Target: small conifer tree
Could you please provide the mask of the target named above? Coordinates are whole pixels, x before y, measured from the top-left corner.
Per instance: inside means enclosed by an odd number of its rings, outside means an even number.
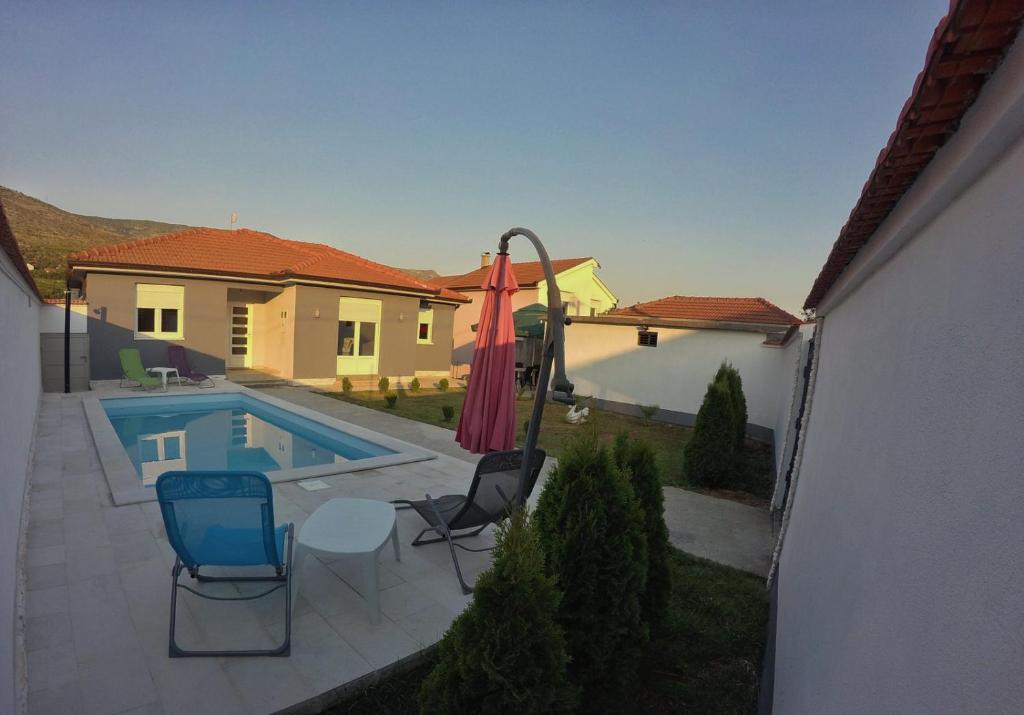
[[[693,432],[684,449],[683,469],[686,478],[691,484],[712,488],[724,487],[730,482],[735,465],[736,445],[736,433],[733,403],[727,381],[721,380],[710,383],[697,416]]]
[[[560,597],[555,578],[546,573],[543,554],[537,534],[525,509],[518,509],[498,527],[493,565],[477,579],[472,603],[453,623],[440,645],[438,663],[423,683],[420,693],[421,712],[425,714],[500,713],[542,714],[573,711],[577,693],[568,678],[565,637],[556,619]]]
[[[600,705],[602,694],[628,685],[636,671],[648,633],[641,611],[641,596],[647,579],[647,558],[643,514],[626,477],[617,468],[607,447],[599,445],[595,432],[588,429],[569,442],[541,494],[535,518],[549,571],[556,576],[564,594],[557,618],[565,630],[571,662],[569,668],[571,680],[582,687],[582,708],[587,712]]]

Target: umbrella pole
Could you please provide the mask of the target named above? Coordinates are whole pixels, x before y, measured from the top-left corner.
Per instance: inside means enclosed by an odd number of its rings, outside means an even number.
[[[542,355],[532,413],[527,433],[521,472],[519,479],[515,504],[520,507],[525,501],[525,491],[532,465],[532,456],[537,444],[549,383],[552,387],[554,400],[571,405],[576,403],[573,394],[574,385],[567,379],[564,370],[564,329],[566,321],[562,308],[561,294],[546,250],[536,233],[524,228],[512,228],[500,237],[499,244],[499,253],[507,253],[509,240],[518,234],[530,240],[537,252],[544,272],[547,285],[548,316],[546,321]],[[554,377],[550,376],[554,368]]]

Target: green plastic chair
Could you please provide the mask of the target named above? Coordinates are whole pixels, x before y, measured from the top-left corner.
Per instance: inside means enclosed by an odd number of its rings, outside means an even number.
[[[144,389],[151,389],[162,386],[163,382],[161,378],[149,375],[143,366],[139,350],[135,348],[123,348],[118,351],[123,375],[119,386],[126,387],[125,382],[135,382]]]

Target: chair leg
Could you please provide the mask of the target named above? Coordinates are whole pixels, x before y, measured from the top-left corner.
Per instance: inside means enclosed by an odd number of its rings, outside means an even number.
[[[294,524],[289,524],[287,535],[287,553],[284,574],[267,577],[203,577],[196,573],[197,580],[204,582],[251,582],[255,581],[274,582],[283,582],[285,593],[285,636],[283,642],[275,648],[259,650],[186,650],[179,647],[176,642],[175,635],[177,592],[179,588],[189,588],[177,583],[184,567],[178,557],[172,570],[172,589],[170,615],[169,657],[223,657],[246,656],[269,656],[282,657],[290,655],[292,589]],[[251,600],[256,597],[241,597],[239,598],[219,598],[215,600]],[[282,587],[278,586],[259,597],[267,595]],[[202,597],[211,598],[197,592],[191,591]]]

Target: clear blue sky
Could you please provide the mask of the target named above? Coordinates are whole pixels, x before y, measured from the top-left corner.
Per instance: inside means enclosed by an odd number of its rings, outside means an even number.
[[[606,281],[626,304],[672,294],[762,296],[797,311],[912,89],[933,29],[947,8],[947,0],[812,2],[529,3],[25,3],[6,1],[0,10],[0,182],[74,212],[220,226],[237,210],[240,224],[293,239],[329,243],[386,263],[456,273],[471,269],[509,225],[530,226],[542,236],[553,256],[595,255]],[[513,245],[513,257],[532,258],[527,245]]]

